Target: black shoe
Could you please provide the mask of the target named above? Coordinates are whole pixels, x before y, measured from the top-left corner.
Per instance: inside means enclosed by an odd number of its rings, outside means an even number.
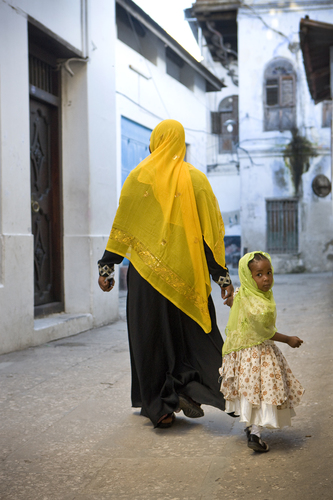
[[[182,394],[179,394],[179,408],[183,411],[184,415],[188,417],[189,418],[198,418],[204,416],[204,412],[200,406],[200,405],[196,403],[190,398],[189,397]]]
[[[259,437],[254,434],[250,434],[248,438],[248,447],[254,451],[259,452],[268,452],[269,448],[268,444],[263,441]]]

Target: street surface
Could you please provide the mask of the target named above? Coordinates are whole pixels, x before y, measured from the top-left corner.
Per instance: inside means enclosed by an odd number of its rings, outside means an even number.
[[[297,335],[305,341],[302,347],[296,350],[279,343],[295,375],[306,390],[301,406],[297,408],[292,428],[264,431],[263,437],[270,444],[270,452],[259,455],[247,448],[243,424],[216,409],[204,406],[205,417],[189,420],[181,412],[171,429],[156,429],[130,405],[130,370],[123,297],[121,301],[120,320],[111,325],[29,349],[0,356],[0,500],[240,500],[277,500],[290,498],[294,500],[333,500],[332,404],[333,372],[333,273],[319,274],[276,275],[273,289],[278,311],[278,332]],[[218,314],[218,320],[222,333],[227,322],[228,310],[219,297],[219,288],[214,284],[213,295]]]

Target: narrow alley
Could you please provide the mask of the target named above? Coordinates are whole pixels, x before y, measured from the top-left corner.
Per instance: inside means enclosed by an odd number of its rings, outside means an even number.
[[[121,299],[121,319],[114,324],[57,341],[0,356],[1,396],[0,414],[1,446],[0,500],[240,500],[277,500],[290,497],[295,500],[332,499],[332,401],[333,353],[332,345],[333,289],[332,273],[276,275],[273,289],[278,309],[277,327],[281,333],[295,333],[304,340],[303,347],[294,350],[285,345],[281,347],[294,373],[306,390],[302,405],[297,408],[292,427],[276,431],[265,431],[264,436],[271,448],[268,454],[257,454],[247,448],[242,424],[213,408],[205,407],[205,417],[191,421],[179,413],[172,429],[153,429],[149,421],[130,407],[130,371],[124,305],[125,297]],[[228,310],[221,303],[218,286],[214,286],[213,294],[222,333],[227,320]]]

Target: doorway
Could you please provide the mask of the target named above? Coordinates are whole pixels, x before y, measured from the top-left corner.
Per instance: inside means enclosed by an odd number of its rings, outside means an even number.
[[[29,59],[30,103],[30,154],[31,176],[31,209],[32,231],[34,238],[34,302],[35,316],[43,316],[64,310],[63,295],[62,223],[61,202],[61,186],[59,140],[59,116],[58,75],[54,58],[40,52],[37,56],[30,52]]]

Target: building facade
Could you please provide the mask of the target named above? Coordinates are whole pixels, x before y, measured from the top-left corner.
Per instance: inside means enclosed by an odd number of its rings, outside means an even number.
[[[116,49],[116,113],[118,135],[117,140],[117,166],[118,194],[128,173],[143,159],[149,154],[149,142],[151,131],[163,119],[176,119],[184,125],[187,150],[185,159],[203,172],[207,173],[207,163],[206,152],[209,139],[210,117],[207,111],[207,96],[220,90],[224,85],[221,80],[195,59],[131,0],[117,0],[116,11],[117,36]],[[119,281],[122,289],[126,289],[127,260],[120,267]]]
[[[196,20],[206,38],[206,45],[214,64],[218,66],[220,77],[224,74],[233,83],[221,91],[212,107],[212,130],[217,139],[218,155],[211,169],[219,179],[222,212],[233,203],[234,190],[238,189],[241,236],[241,253],[258,249],[267,250],[272,256],[276,272],[328,271],[333,269],[331,170],[331,100],[316,105],[311,98],[307,84],[300,45],[299,30],[300,20],[306,16],[317,21],[333,22],[333,7],[330,1],[311,2],[306,0],[281,2],[258,0],[254,2],[198,0],[186,14],[190,21]],[[233,183],[234,189],[229,189],[229,183]]]
[[[0,300],[0,353],[21,349],[78,333],[118,319],[118,294],[116,289],[110,294],[102,293],[97,284],[97,261],[103,254],[116,210],[122,182],[132,168],[147,155],[151,130],[163,119],[172,118],[182,122],[186,130],[187,160],[206,172],[207,111],[206,92],[219,91],[223,85],[219,79],[190,55],[131,0],[74,0],[68,1],[36,0],[28,2],[17,0],[0,4]],[[117,287],[123,276],[116,274]]]
[[[111,301],[98,289],[96,263],[105,247],[109,226],[116,209],[116,159],[115,80],[114,64],[115,56],[115,25],[114,2],[99,0],[92,2],[77,0],[67,1],[35,0],[30,2],[18,1],[0,3],[0,208],[0,353],[8,352],[80,332],[115,319],[118,315],[117,296]]]

